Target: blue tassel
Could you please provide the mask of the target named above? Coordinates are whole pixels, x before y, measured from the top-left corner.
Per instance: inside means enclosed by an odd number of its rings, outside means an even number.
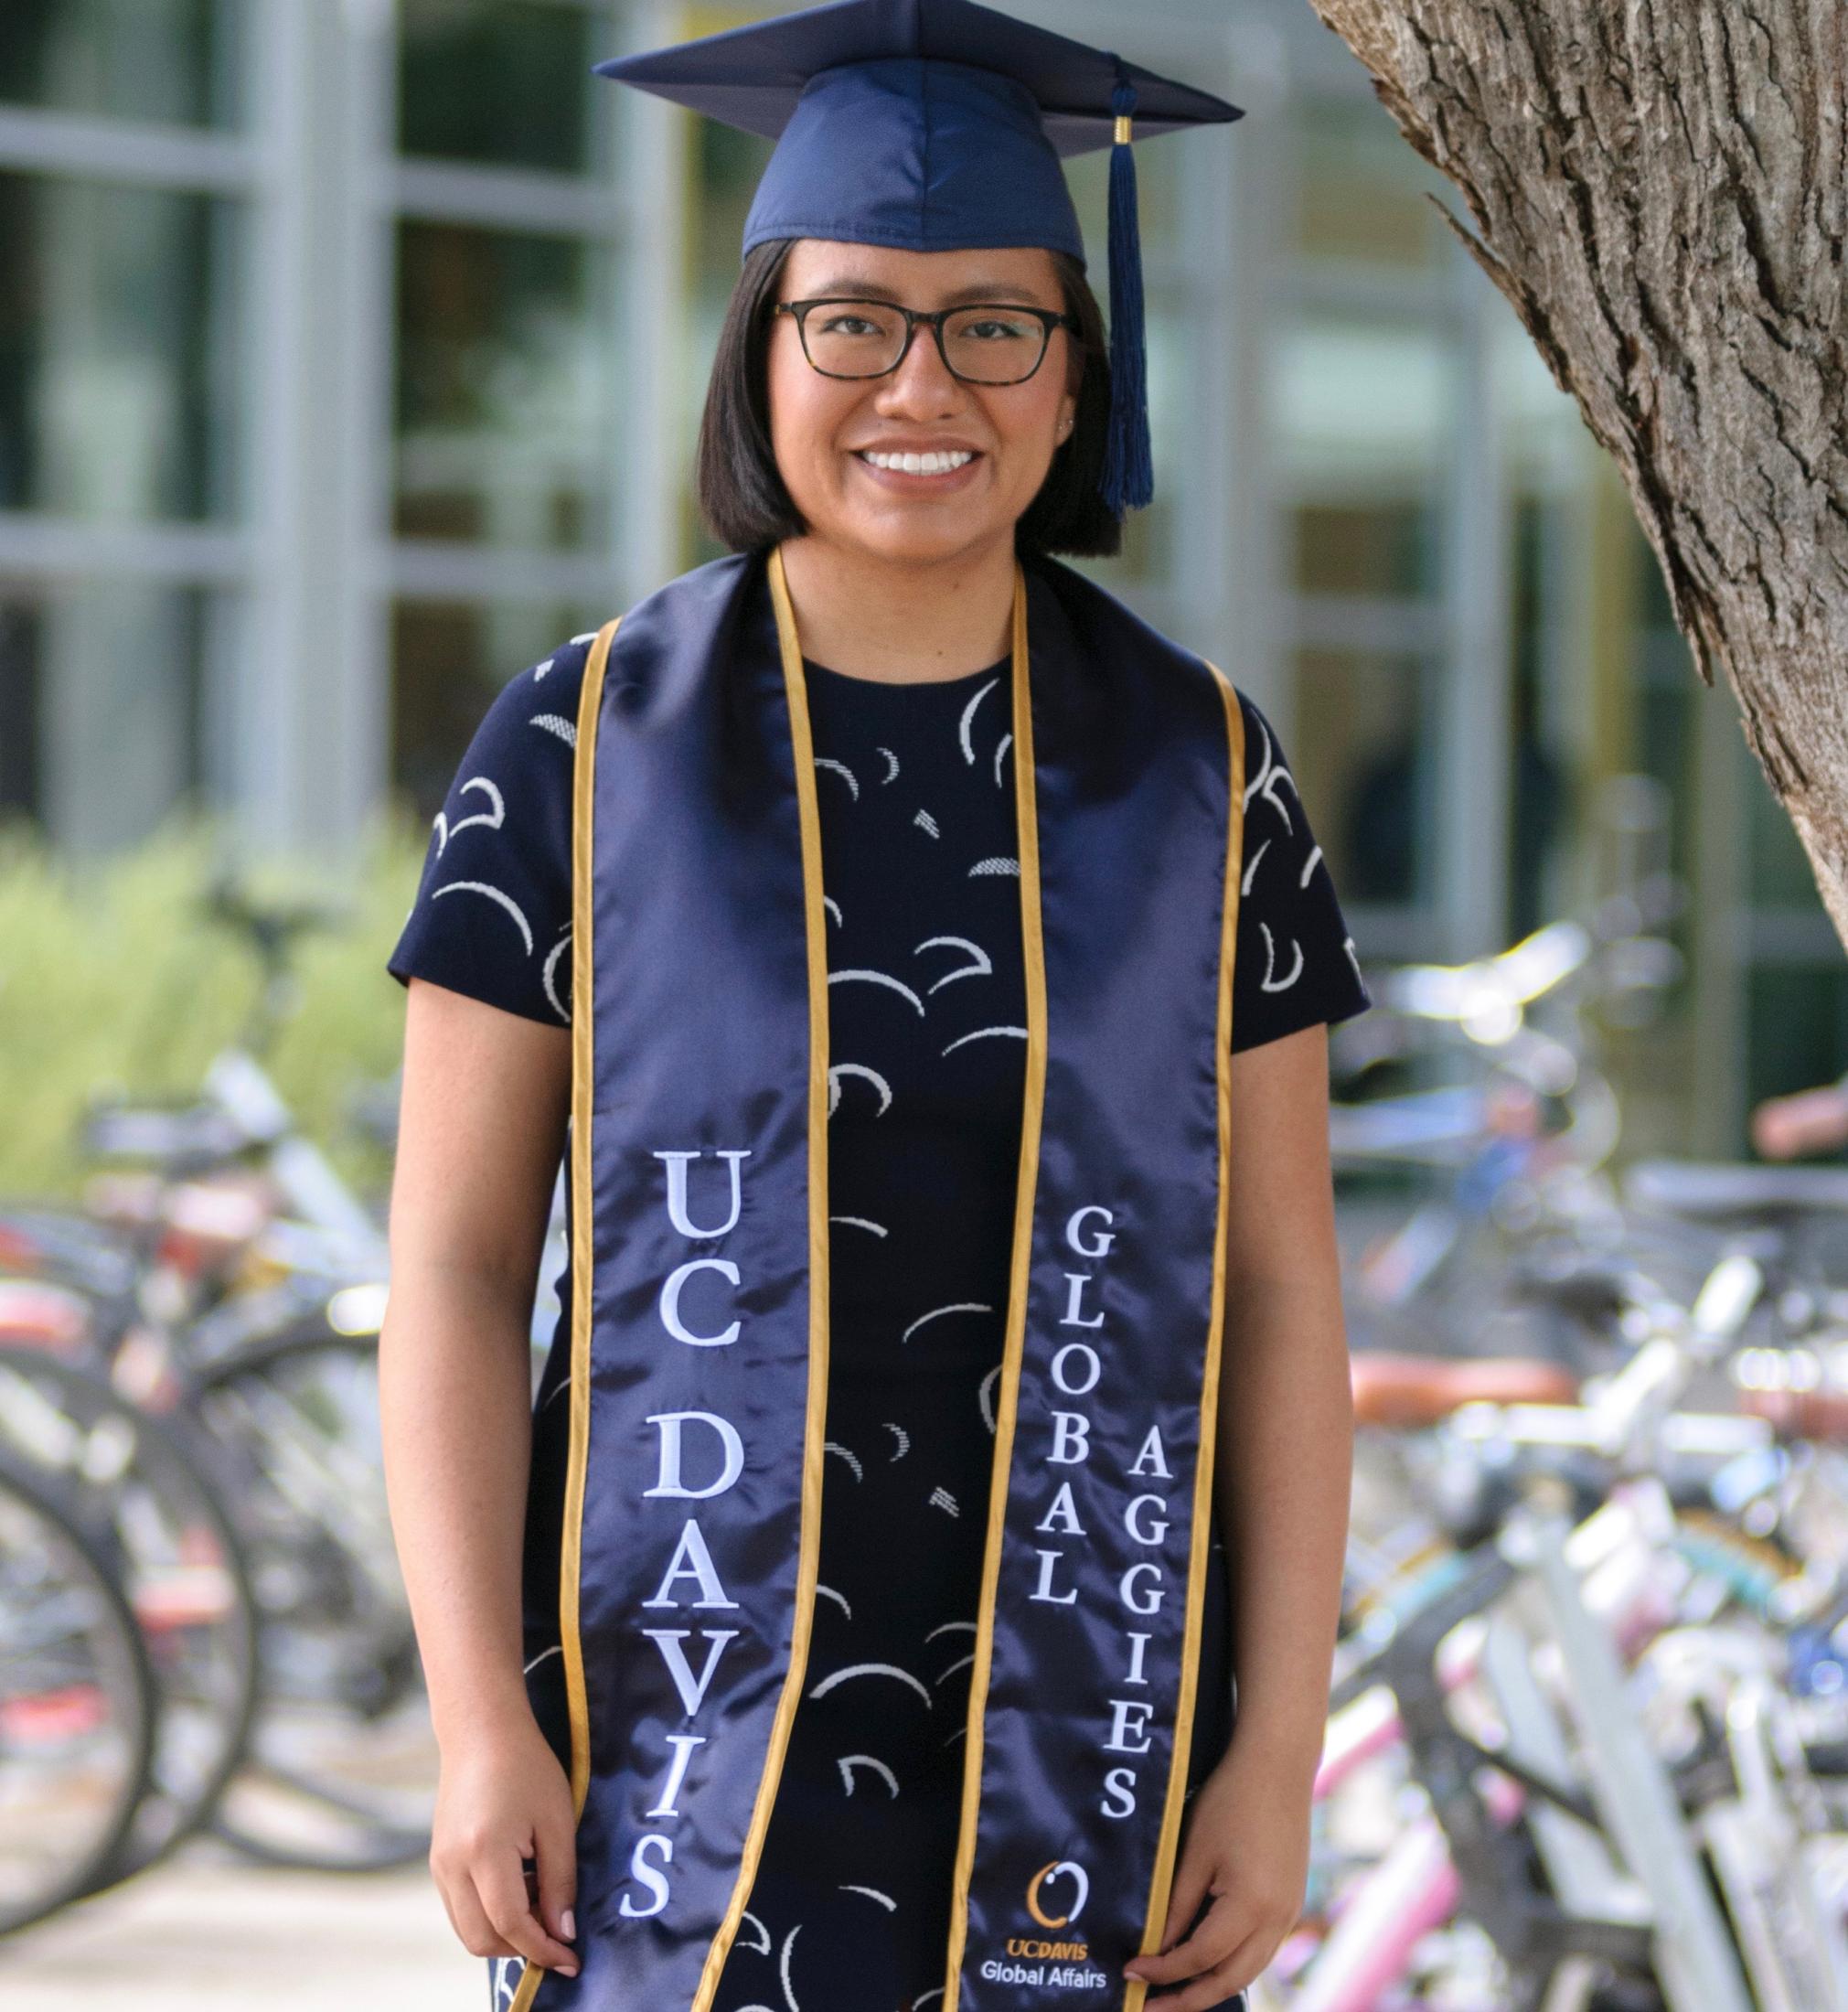
[[[1136,174],[1131,143],[1119,137],[1113,144],[1109,174],[1108,261],[1109,264],[1111,401],[1102,489],[1106,504],[1119,521],[1127,511],[1147,507],[1153,494],[1152,455],[1147,404],[1145,319]],[[1111,101],[1116,117],[1127,120],[1136,108],[1137,93],[1133,84],[1120,76]]]

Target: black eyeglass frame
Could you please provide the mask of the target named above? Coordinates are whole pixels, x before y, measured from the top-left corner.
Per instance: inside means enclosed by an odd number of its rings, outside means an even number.
[[[913,310],[894,302],[859,296],[827,296],[775,303],[774,313],[791,315],[796,321],[805,359],[817,373],[840,381],[871,381],[898,370],[906,359],[919,324],[928,325],[946,371],[960,382],[999,388],[1031,381],[1045,360],[1053,329],[1062,326],[1075,336],[1082,336],[1082,326],[1074,315],[1015,303],[988,302],[963,303],[932,312]],[[900,313],[906,322],[904,339],[896,359],[881,371],[847,373],[828,371],[815,364],[806,346],[806,317],[810,311],[823,305],[857,305],[879,307]],[[943,326],[950,316],[985,309],[1019,316],[1028,315],[1042,322],[1044,332],[1041,350],[1031,369],[1017,379],[1001,380],[972,379],[956,370],[947,357]]]

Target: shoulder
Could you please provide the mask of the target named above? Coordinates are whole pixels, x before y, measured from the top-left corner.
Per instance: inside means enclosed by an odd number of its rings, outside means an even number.
[[[716,636],[735,616],[742,601],[766,589],[770,548],[725,554],[668,579],[631,605],[621,619],[614,647],[630,662],[670,650],[687,636]]]
[[[1314,1022],[1343,1021],[1367,1009],[1372,1000],[1326,858],[1301,798],[1281,738],[1264,709],[1234,685],[1244,735],[1242,840],[1240,853],[1237,964],[1234,972],[1234,1051],[1258,1045]]]
[[[549,747],[571,748],[575,744],[578,711],[585,670],[595,631],[574,637],[506,680],[486,708],[469,751],[471,759],[526,768]]]
[[[1164,717],[1176,727],[1203,737],[1202,747],[1223,753],[1229,728],[1231,680],[1203,656],[1160,630],[1114,593],[1066,563],[1044,554],[1022,554],[1029,597],[1029,627],[1037,649],[1043,644],[1055,654],[1085,668],[1085,682],[1101,690],[1114,690],[1144,723]]]
[[[418,892],[386,968],[402,982],[419,976],[513,1012],[553,1024],[569,1021],[569,960],[564,955],[571,921],[571,840],[577,716],[593,633],[574,637],[507,679],[488,703],[434,818]]]
[[[1259,792],[1266,793],[1266,801],[1275,801],[1274,787],[1280,786],[1294,793],[1295,782],[1279,735],[1268,714],[1243,688],[1228,679],[1228,684],[1235,699],[1242,724],[1244,765],[1248,803]]]
[[[1049,614],[1070,630],[1073,640],[1082,646],[1125,652],[1138,659],[1165,660],[1205,671],[1204,660],[1155,627],[1116,594],[1066,562],[1046,554],[1021,554],[1021,563],[1036,614]]]

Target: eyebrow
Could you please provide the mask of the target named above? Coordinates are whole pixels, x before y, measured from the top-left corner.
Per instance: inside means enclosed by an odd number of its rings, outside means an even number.
[[[1020,283],[988,278],[955,290],[944,298],[943,305],[947,306],[977,302],[1039,306],[1030,288]],[[821,299],[854,295],[897,303],[898,291],[861,273],[837,273],[817,285],[810,297]]]

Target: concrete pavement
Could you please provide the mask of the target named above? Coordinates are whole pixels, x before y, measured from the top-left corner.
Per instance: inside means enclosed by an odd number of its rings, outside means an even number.
[[[252,1867],[210,1840],[197,1840],[166,1863],[0,1944],[0,2012],[487,2012],[486,1966],[456,1941],[427,1868],[422,1862],[396,1872],[350,1876],[276,1872]]]

